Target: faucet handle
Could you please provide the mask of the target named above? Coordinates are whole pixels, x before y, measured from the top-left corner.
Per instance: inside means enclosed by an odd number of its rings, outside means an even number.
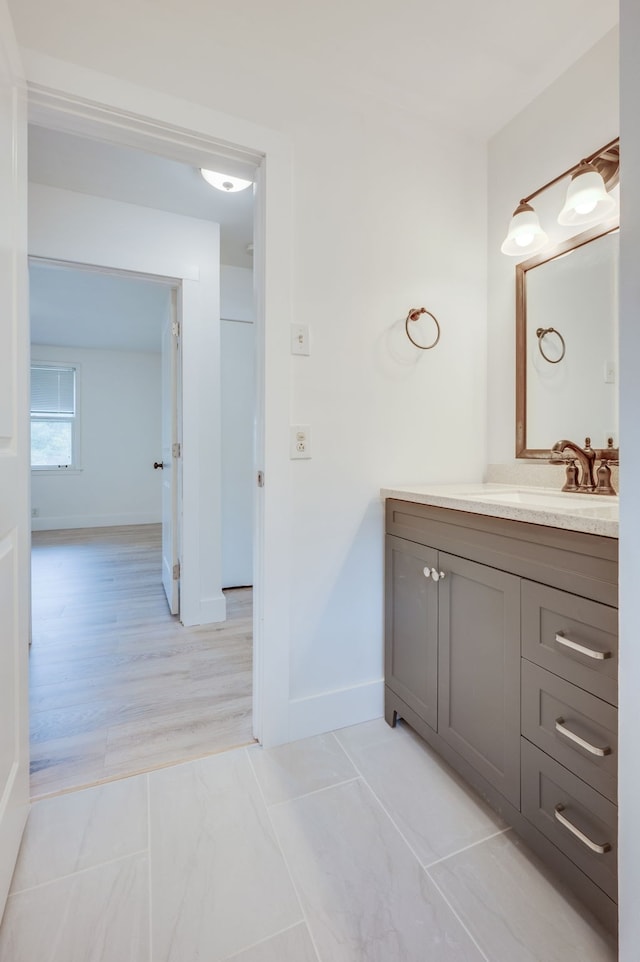
[[[611,471],[609,467],[609,463],[605,460],[603,460],[600,465],[597,472],[597,486],[594,493],[600,495],[606,495],[611,496],[617,494],[611,483]]]
[[[578,476],[578,468],[575,459],[569,457],[566,469],[566,480],[564,485],[561,490],[565,492],[570,491],[579,491]]]

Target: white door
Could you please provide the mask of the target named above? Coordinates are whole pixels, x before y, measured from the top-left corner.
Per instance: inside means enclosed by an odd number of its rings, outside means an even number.
[[[171,310],[163,326],[161,351],[162,355],[162,472],[162,581],[171,613],[179,614],[179,554],[178,513],[179,451],[177,405],[177,394],[179,342],[179,331],[177,315],[177,293],[174,288],[171,292]]]
[[[253,580],[254,490],[255,348],[254,324],[248,322],[222,319],[220,336],[221,374],[221,488],[223,509],[221,519],[222,559],[222,588],[252,585]]]
[[[0,916],[3,911],[28,810],[29,799],[28,712],[27,688],[30,578],[29,569],[30,536],[29,523],[29,430],[28,385],[29,341],[27,299],[26,221],[26,93],[10,17],[5,0],[0,0],[0,208],[0,373]]]

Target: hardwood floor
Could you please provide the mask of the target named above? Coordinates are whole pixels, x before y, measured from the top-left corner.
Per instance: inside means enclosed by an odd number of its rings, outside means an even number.
[[[31,795],[39,797],[156,768],[251,742],[252,630],[252,592],[250,588],[227,590],[227,621],[213,626],[184,628],[176,617],[170,615],[160,580],[161,530],[159,524],[33,533],[32,554],[33,590],[33,619],[30,661],[31,734]]]

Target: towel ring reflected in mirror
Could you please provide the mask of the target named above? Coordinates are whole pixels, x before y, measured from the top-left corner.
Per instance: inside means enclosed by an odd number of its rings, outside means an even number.
[[[405,328],[407,336],[414,346],[421,350],[429,350],[435,347],[439,342],[441,331],[437,318],[423,307],[418,309],[410,309],[405,320]],[[431,344],[425,345],[416,341],[410,332],[410,322],[416,322],[424,314],[431,318],[435,324],[436,328],[436,335],[435,339]]]
[[[536,333],[538,340],[538,346],[541,354],[545,361],[551,364],[556,364],[564,359],[566,352],[566,343],[561,333],[551,326],[547,328],[537,328]],[[560,356],[554,359],[545,354],[543,347],[543,339],[550,334],[554,334],[559,338],[561,345],[561,351]]]

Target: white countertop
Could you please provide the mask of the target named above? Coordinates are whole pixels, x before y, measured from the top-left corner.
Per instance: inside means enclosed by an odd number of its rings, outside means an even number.
[[[392,498],[524,522],[579,531],[614,538],[618,538],[619,497],[566,493],[547,488],[491,483],[471,483],[467,484],[427,485],[412,485],[381,489],[382,498]]]

